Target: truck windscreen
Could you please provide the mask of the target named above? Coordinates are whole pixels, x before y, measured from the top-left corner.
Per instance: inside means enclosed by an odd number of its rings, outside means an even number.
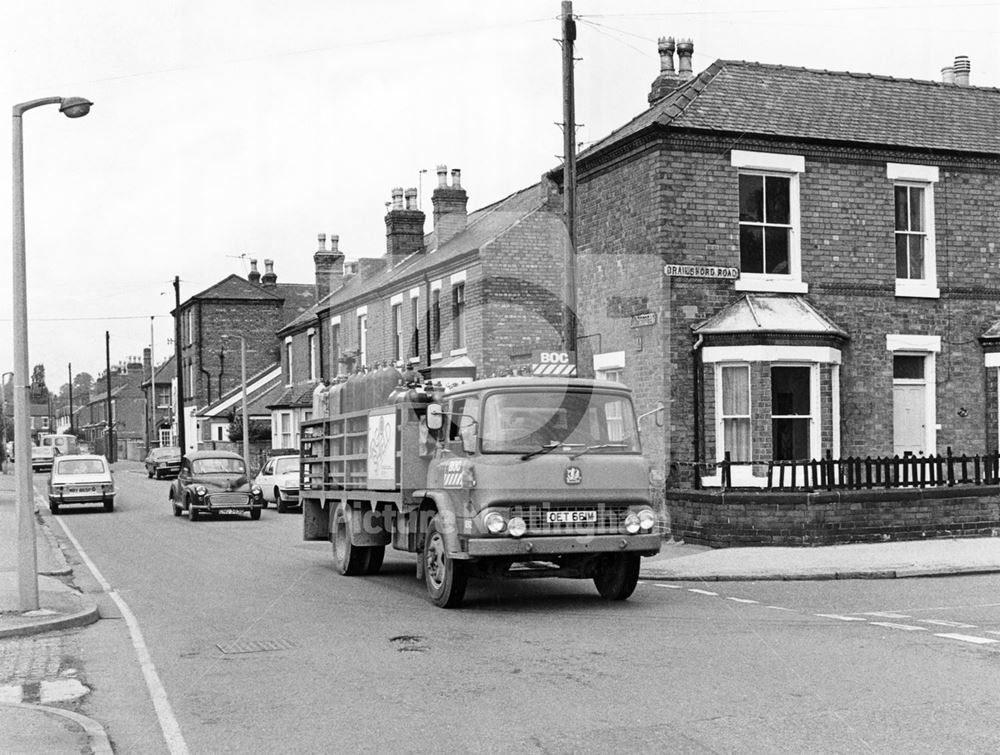
[[[556,443],[566,448],[552,448],[555,453],[576,451],[594,446],[606,446],[594,449],[591,453],[637,453],[640,449],[635,418],[631,402],[620,394],[583,391],[569,393],[555,389],[491,394],[485,399],[480,433],[483,453],[527,453]]]

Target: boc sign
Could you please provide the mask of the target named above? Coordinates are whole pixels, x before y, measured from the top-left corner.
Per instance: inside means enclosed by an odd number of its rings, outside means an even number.
[[[532,375],[574,376],[577,374],[576,367],[576,357],[575,353],[560,351],[538,351],[533,354],[532,365]]]

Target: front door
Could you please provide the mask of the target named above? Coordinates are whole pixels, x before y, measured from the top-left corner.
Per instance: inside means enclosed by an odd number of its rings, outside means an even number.
[[[894,388],[894,454],[902,456],[907,452],[917,454],[925,451],[926,433],[926,385],[895,383]]]

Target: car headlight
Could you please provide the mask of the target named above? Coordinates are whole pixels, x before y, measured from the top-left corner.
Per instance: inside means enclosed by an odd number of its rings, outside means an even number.
[[[640,530],[640,522],[638,514],[635,512],[630,512],[625,516],[624,525],[625,531],[629,534],[637,534]]]
[[[499,534],[503,532],[507,525],[504,517],[500,513],[493,511],[495,512],[489,512],[484,518],[484,524],[488,532],[492,534]]]
[[[525,520],[520,517],[512,517],[507,524],[508,533],[514,537],[521,537],[527,532],[527,526]]]
[[[650,509],[641,509],[638,514],[640,529],[647,532],[653,530],[657,521],[656,513]]]
[[[197,485],[194,489],[195,495],[201,498],[205,497],[207,494],[207,489],[202,485]]]
[[[251,495],[256,498],[260,498],[262,495],[262,491],[260,487],[256,485],[251,487]]]

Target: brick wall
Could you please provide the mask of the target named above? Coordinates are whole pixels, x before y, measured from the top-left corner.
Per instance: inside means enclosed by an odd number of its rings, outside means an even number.
[[[714,547],[777,545],[818,545],[932,538],[995,535],[1000,531],[1000,491],[995,487],[967,487],[959,488],[911,489],[886,491],[802,492],[768,492],[667,490],[666,497],[674,537]]]

